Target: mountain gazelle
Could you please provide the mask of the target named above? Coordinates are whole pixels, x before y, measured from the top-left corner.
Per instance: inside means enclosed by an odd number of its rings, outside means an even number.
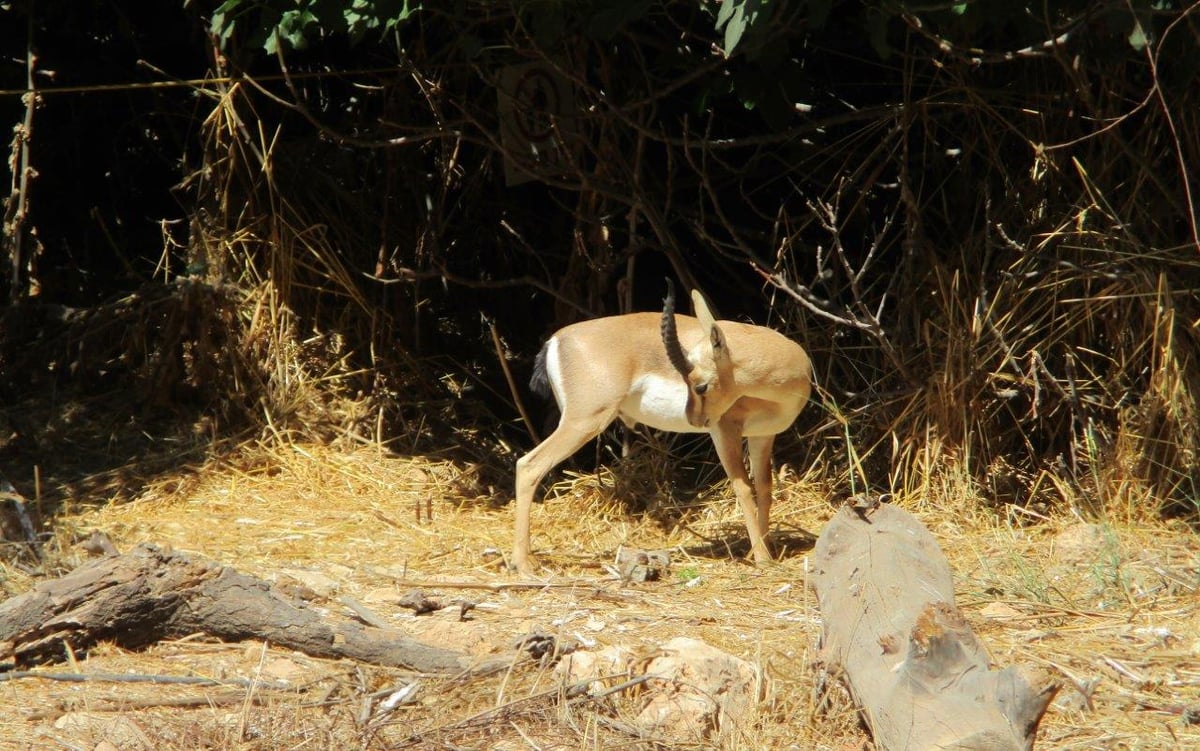
[[[534,492],[546,474],[619,418],[629,425],[640,423],[660,430],[710,434],[742,510],[755,562],[767,562],[771,557],[765,542],[772,499],[772,448],[776,435],[790,427],[810,396],[813,370],[806,352],[797,344],[772,328],[731,321],[716,321],[699,291],[691,292],[696,317],[674,314],[674,288],[669,282],[662,313],[637,313],[599,318],[565,326],[549,338],[537,357],[531,387],[539,393],[552,393],[562,415],[552,434],[517,461],[515,542],[510,565],[526,576],[532,573],[530,517]],[[742,455],[742,437],[746,438],[751,471],[749,476]]]

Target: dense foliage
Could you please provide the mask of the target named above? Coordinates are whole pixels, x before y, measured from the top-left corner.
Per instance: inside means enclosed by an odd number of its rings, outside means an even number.
[[[81,21],[70,2],[13,5],[2,41],[6,59],[24,59],[27,41],[40,50],[42,104],[35,110],[29,221],[41,243],[37,264],[22,258],[21,296],[88,305],[154,279],[184,278],[227,292],[233,302],[209,308],[233,346],[213,346],[217,357],[248,359],[192,381],[207,397],[301,432],[332,422],[344,433],[399,435],[424,451],[445,444],[446,427],[503,466],[503,445],[526,442],[498,364],[491,323],[521,375],[546,333],[576,317],[656,307],[666,273],[707,291],[725,315],[772,323],[804,340],[816,360],[824,396],[803,418],[790,463],[829,466],[846,483],[915,490],[961,470],[996,502],[1037,505],[1081,497],[1107,507],[1151,498],[1163,508],[1196,511],[1200,374],[1200,238],[1194,166],[1199,159],[1197,5],[1169,0],[1125,2],[1053,1],[1033,6],[989,0],[922,5],[864,0],[681,2],[366,2],[362,0],[228,0],[173,9],[169,34],[158,15],[128,16],[107,5]],[[510,98],[508,78],[539,64],[560,104]],[[57,94],[55,87],[203,77],[182,88]],[[533,148],[505,131],[522,118],[544,132]],[[297,408],[301,381],[324,394],[320,411]],[[10,94],[0,114],[17,124],[26,112]],[[24,70],[8,68],[4,89],[23,89]],[[180,379],[197,367],[181,347]]]

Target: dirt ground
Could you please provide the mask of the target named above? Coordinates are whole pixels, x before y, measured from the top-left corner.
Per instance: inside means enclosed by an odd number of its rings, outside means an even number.
[[[348,453],[317,446],[296,446],[217,460],[147,485],[131,502],[96,505],[80,498],[58,520],[58,537],[78,563],[90,555],[74,541],[102,529],[122,552],[143,541],[176,548],[280,584],[301,588],[332,618],[351,618],[353,604],[422,640],[485,659],[512,655],[516,638],[537,631],[590,648],[619,644],[646,658],[672,637],[693,636],[753,663],[760,670],[760,701],[754,722],[684,744],[638,734],[628,721],[642,699],[635,689],[596,700],[564,699],[551,665],[527,658],[484,676],[435,676],[309,657],[261,643],[219,644],[201,634],[131,653],[108,644],[18,679],[0,681],[0,749],[299,749],[303,748],[554,749],[616,748],[859,749],[870,743],[844,693],[834,685],[823,695],[816,652],[821,620],[807,583],[809,539],[802,530],[818,533],[833,511],[820,486],[785,472],[778,483],[774,520],[783,554],[775,564],[756,568],[724,552],[723,540],[744,540],[734,502],[721,484],[684,511],[633,513],[615,497],[613,475],[563,476],[533,513],[534,546],[547,587],[522,587],[501,565],[511,543],[512,509],[487,497],[464,498],[463,467],[389,456],[371,448]],[[917,498],[897,498],[932,530],[954,568],[958,603],[999,665],[1026,664],[1051,669],[1064,685],[1041,726],[1039,749],[1200,749],[1200,536],[1182,523],[1081,522],[1075,518],[1003,520]],[[606,567],[619,545],[670,550],[673,569],[664,581],[624,585]],[[460,620],[458,607],[418,616],[398,604],[402,595],[416,587],[445,602],[473,601],[472,618]],[[10,596],[28,590],[37,580],[10,567],[3,585]],[[211,681],[162,683],[163,677]]]

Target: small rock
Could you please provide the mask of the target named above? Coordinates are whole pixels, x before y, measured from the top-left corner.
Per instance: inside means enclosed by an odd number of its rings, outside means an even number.
[[[290,683],[295,683],[306,674],[305,668],[294,661],[284,657],[279,657],[264,666],[261,672],[263,676],[272,680]]]
[[[433,612],[442,609],[443,605],[437,600],[430,598],[420,589],[414,589],[402,596],[396,603],[400,606],[412,610],[416,615],[420,615]]]
[[[118,555],[119,551],[107,533],[100,530],[93,530],[90,536],[80,544],[83,549],[90,556],[97,557]]]

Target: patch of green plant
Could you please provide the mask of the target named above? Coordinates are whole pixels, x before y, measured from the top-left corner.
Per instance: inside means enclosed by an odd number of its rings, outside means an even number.
[[[699,578],[700,574],[699,570],[693,566],[689,566],[676,571],[676,577],[680,583],[685,584]]]
[[[1131,575],[1123,566],[1123,557],[1120,544],[1112,529],[1106,526],[1103,529],[1103,541],[1097,552],[1097,557],[1090,567],[1089,573],[1095,583],[1095,592],[1102,600],[1119,599],[1127,603],[1133,603],[1134,587]]]

